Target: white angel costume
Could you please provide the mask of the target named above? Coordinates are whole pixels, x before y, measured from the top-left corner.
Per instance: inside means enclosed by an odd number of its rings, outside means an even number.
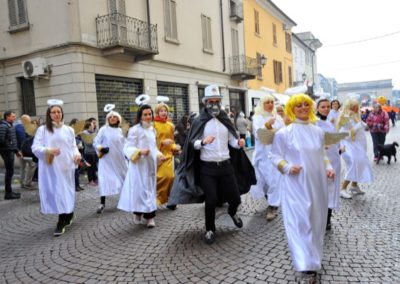
[[[274,116],[272,113],[267,112],[263,115],[259,114],[253,116],[253,132],[255,139],[255,149],[253,155],[253,161],[252,161],[256,174],[257,184],[251,187],[251,193],[254,198],[260,198],[268,195],[268,204],[272,206],[280,206],[280,191],[278,187],[281,174],[272,163],[272,162],[268,157],[272,147],[272,144],[266,145],[261,142],[257,132],[260,129],[266,129],[265,123],[269,121],[271,118],[275,118],[275,122],[271,125],[274,130],[277,130],[285,126],[285,125],[282,119],[279,115]]]
[[[120,127],[113,127],[105,124],[99,131],[93,143],[96,150],[99,156],[98,169],[98,183],[100,196],[107,196],[119,194],[122,188],[127,171],[127,162],[123,153],[123,149],[125,142],[125,138]],[[109,153],[102,155],[100,149],[105,147],[109,147]]]
[[[335,125],[336,125],[340,112],[338,110],[332,109],[331,109],[327,117],[327,121],[328,121],[334,124]]]
[[[327,151],[326,149],[326,154],[332,166],[335,173],[335,177],[334,180],[328,179],[328,187],[329,197],[328,208],[333,209],[339,209],[340,191],[341,161],[339,151],[340,145],[341,144],[337,143],[333,145],[329,145]],[[326,133],[336,133],[337,131],[335,125],[328,120],[319,120],[315,123],[319,127]]]
[[[279,130],[275,135],[270,156],[274,165],[282,172],[281,185],[281,204],[284,224],[294,267],[298,271],[315,271],[320,269],[323,255],[323,244],[328,212],[328,185],[327,170],[333,169],[325,155],[324,144],[324,132],[318,127],[310,123],[297,120],[290,125]],[[288,174],[292,165],[302,166],[299,174],[295,175]]]
[[[74,130],[70,127],[62,124],[59,126],[53,126],[53,133],[47,130],[46,126],[40,126],[36,133],[32,147],[32,151],[39,160],[38,174],[39,173],[38,181],[41,210],[42,214],[68,214],[74,212],[75,198],[75,171],[76,165],[74,161],[74,157],[80,154],[76,144]],[[60,148],[60,153],[57,157],[48,152],[52,148]]]
[[[342,155],[346,165],[347,171],[344,180],[355,182],[364,182],[368,183],[373,181],[373,174],[371,164],[366,153],[367,149],[367,144],[366,140],[365,131],[366,124],[362,121],[357,123],[352,117],[343,117],[339,123],[339,132],[350,132],[350,135],[345,139],[341,141],[341,147],[345,146],[345,151]]]
[[[158,156],[161,155],[157,147],[156,140],[156,134],[153,126],[149,125],[143,128],[141,124],[137,124],[130,128],[128,135],[127,142],[124,148],[124,154],[129,160],[128,173],[125,180],[118,205],[118,208],[125,211],[130,212],[150,213],[156,211],[157,207],[156,196],[156,184],[157,162]],[[142,149],[149,149],[150,153],[145,156],[140,154]]]

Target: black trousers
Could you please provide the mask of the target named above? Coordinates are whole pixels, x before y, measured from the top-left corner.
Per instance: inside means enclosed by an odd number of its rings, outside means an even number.
[[[212,162],[201,162],[200,167],[200,183],[205,195],[205,219],[206,231],[216,231],[215,224],[215,209],[218,202],[228,202],[229,206],[227,211],[230,216],[236,215],[237,209],[241,202],[239,190],[233,168],[229,160],[219,164]]]
[[[12,191],[12,186],[11,188],[12,182],[12,180],[14,172],[14,152],[10,150],[2,150],[0,153],[4,162],[5,170],[6,170],[5,175],[5,193],[11,193]]]
[[[88,181],[90,182],[92,181],[96,181],[98,180],[97,175],[97,168],[98,158],[96,154],[85,154],[84,156],[86,161],[90,164],[91,164],[91,166],[87,168]]]
[[[156,211],[152,211],[154,212],[145,213],[139,212],[134,212],[135,215],[141,215],[139,216],[143,215],[143,218],[146,219],[150,219],[155,217],[156,215]]]

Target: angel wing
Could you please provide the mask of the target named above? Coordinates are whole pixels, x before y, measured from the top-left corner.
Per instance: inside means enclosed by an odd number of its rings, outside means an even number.
[[[24,122],[23,120],[23,126],[26,133],[30,136],[34,136],[36,131],[38,127],[37,125],[31,122]]]
[[[346,132],[338,132],[340,133],[332,132],[325,132],[324,138],[324,142],[325,146],[333,145],[337,143],[341,140],[345,138],[350,134]]]
[[[259,128],[257,131],[258,138],[262,144],[267,145],[269,145],[273,143],[274,136],[276,132],[276,129],[271,129],[271,130],[264,128]]]
[[[129,122],[122,118],[121,127],[124,137],[127,137],[128,133],[130,127]]]
[[[89,133],[82,132],[82,133],[79,134],[79,135],[83,141],[86,145],[90,145],[93,144],[93,141],[96,136],[96,133],[89,134]]]
[[[78,135],[79,134],[84,130],[85,120],[82,120],[78,121],[74,124],[70,126],[74,129],[75,135]]]

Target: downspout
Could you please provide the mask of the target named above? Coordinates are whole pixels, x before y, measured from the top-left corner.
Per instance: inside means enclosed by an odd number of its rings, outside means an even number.
[[[5,64],[3,60],[2,64],[2,68],[3,82],[3,86],[5,102],[5,109],[8,110],[9,108],[9,103],[8,94],[6,78],[6,73]]]
[[[152,49],[151,36],[151,28],[150,24],[151,26],[150,19],[150,7],[149,0],[146,0],[147,17],[148,29],[148,37],[149,47],[150,51]]]
[[[223,5],[222,0],[220,0],[220,8],[221,24],[222,42],[222,50],[223,70],[221,71],[225,72],[226,68],[225,55],[225,50],[224,33],[224,27],[223,22],[224,24],[223,11]]]

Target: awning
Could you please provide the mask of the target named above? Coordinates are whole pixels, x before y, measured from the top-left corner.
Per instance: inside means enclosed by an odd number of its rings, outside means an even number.
[[[249,89],[248,92],[248,96],[251,98],[260,98],[268,94],[272,95],[276,100],[278,102],[283,105],[286,104],[290,97],[286,95],[274,92],[269,92],[262,90],[255,90]],[[268,89],[269,90],[275,91],[276,90]],[[263,86],[262,89],[264,88]]]

